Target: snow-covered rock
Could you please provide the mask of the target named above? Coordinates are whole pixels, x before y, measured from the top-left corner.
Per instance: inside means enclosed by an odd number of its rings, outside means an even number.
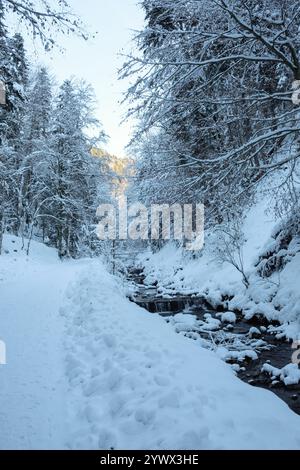
[[[233,324],[231,323],[236,323],[237,318],[235,313],[233,312],[226,312],[221,315],[221,319],[223,323],[228,323]]]
[[[249,331],[249,337],[252,338],[260,338],[262,334],[261,330],[259,330],[259,329],[255,327],[251,327]]]
[[[286,385],[294,385],[299,383],[300,381],[300,370],[298,366],[298,364],[295,364],[291,363],[280,369],[273,366],[267,363],[265,364],[264,364],[262,368],[262,372],[265,372],[271,375],[272,379],[279,378]]]

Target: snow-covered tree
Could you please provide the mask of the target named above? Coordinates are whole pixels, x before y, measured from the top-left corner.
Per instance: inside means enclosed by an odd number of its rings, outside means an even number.
[[[2,183],[3,189],[2,198],[2,230],[4,230],[5,224],[17,231],[19,224],[19,197],[18,190],[20,178],[21,164],[22,157],[21,152],[22,120],[24,115],[26,99],[26,91],[28,67],[25,55],[23,39],[19,34],[9,38],[4,23],[4,11],[2,3],[0,1],[0,79],[5,86],[6,96],[6,101],[0,108],[0,155],[2,171],[5,175]]]
[[[69,3],[65,0],[1,0],[0,5],[0,10],[2,5],[2,11],[9,12],[17,16],[18,20],[26,26],[30,31],[34,38],[39,38],[42,42],[46,50],[54,46],[56,41],[53,36],[53,30],[65,34],[77,34],[86,39],[87,37],[80,19],[75,15],[70,8]]]
[[[44,199],[47,192],[47,186],[44,185],[43,171],[50,152],[48,141],[50,133],[50,121],[52,106],[52,92],[51,81],[46,68],[40,68],[32,75],[27,92],[28,99],[25,113],[21,123],[23,131],[21,139],[22,157],[22,161],[19,173],[20,175],[18,189],[20,221],[19,228],[19,234],[23,236],[27,234],[31,234],[32,226],[36,223],[35,216],[38,212],[38,207]]]
[[[252,187],[275,170],[290,166],[291,173],[298,157],[299,109],[292,101],[292,85],[300,76],[299,59],[299,41],[300,7],[298,1],[266,0],[255,1],[207,0],[144,0],[142,4],[146,13],[146,28],[136,37],[141,54],[129,57],[122,76],[137,76],[136,80],[129,91],[129,99],[134,101],[129,113],[136,113],[141,119],[135,140],[141,140],[141,134],[150,135],[159,131],[161,168],[167,178],[170,167],[164,163],[172,160],[172,167],[177,169],[178,181],[186,181],[178,193],[169,188],[175,197],[183,201],[187,191],[203,201],[212,220],[222,220],[224,212],[233,213],[235,208],[251,196]]]
[[[93,233],[96,222],[96,210],[99,203],[99,196],[101,181],[101,161],[94,158],[91,154],[92,141],[87,136],[85,130],[96,123],[94,116],[90,112],[92,108],[90,88],[82,85],[77,86],[74,82],[67,80],[61,87],[52,119],[52,125],[50,143],[50,152],[45,171],[46,182],[48,187],[47,198],[42,209],[43,218],[47,220],[47,234],[51,242],[57,246],[60,256],[76,256],[86,247],[91,244],[94,238]]]
[[[77,256],[99,252],[99,241],[96,236],[96,209],[102,198],[107,201],[109,197],[108,170],[105,159],[96,158],[90,153],[96,142],[103,142],[104,132],[94,116],[93,95],[91,88],[83,83],[66,82],[62,85],[58,97],[54,100],[50,78],[46,69],[42,68],[31,74],[30,81],[21,37],[8,38],[3,27],[2,44],[11,44],[10,54],[6,58],[4,71],[11,80],[8,87],[8,103],[1,108],[0,183],[1,187],[0,206],[0,248],[4,231],[9,230],[29,240],[26,250],[29,250],[32,238],[36,237],[58,248],[60,256]],[[95,137],[89,137],[93,128]]]

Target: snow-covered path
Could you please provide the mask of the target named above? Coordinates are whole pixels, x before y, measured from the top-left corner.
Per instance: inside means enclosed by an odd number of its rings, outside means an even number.
[[[60,263],[54,251],[35,243],[34,253],[29,262],[19,249],[19,240],[9,237],[4,248],[10,252],[0,258],[0,339],[6,342],[7,354],[7,365],[0,367],[0,449],[44,449],[63,448],[65,440],[65,412],[66,386],[64,378],[63,323],[59,310],[66,287],[76,272],[76,263]]]
[[[126,299],[119,280],[108,274],[103,266],[96,261],[68,287],[68,302],[64,309],[69,335],[67,365],[73,414],[69,447],[77,449],[287,449],[300,449],[300,417],[293,413],[286,404],[269,391],[252,387],[239,380],[228,365],[219,359],[215,353],[201,348],[199,344],[175,333],[174,329],[159,316],[150,314]]]
[[[55,251],[36,243],[28,261],[18,248],[19,240],[7,236],[5,248],[9,253],[0,257],[0,339],[7,343],[7,365],[0,366],[0,449],[192,449],[300,449],[300,418],[272,393],[265,390],[252,388],[235,377],[232,370],[213,353],[204,349],[197,343],[176,334],[173,328],[160,317],[150,314],[127,300],[119,279],[108,274],[100,260],[90,260],[59,262]]]

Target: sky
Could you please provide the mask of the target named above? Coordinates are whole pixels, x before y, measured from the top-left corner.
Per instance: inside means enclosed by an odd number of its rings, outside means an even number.
[[[72,10],[79,15],[91,33],[98,32],[95,39],[91,39],[87,42],[80,38],[59,36],[59,42],[64,51],[56,50],[46,53],[39,47],[30,41],[28,47],[34,60],[43,65],[47,65],[60,82],[74,75],[92,84],[96,94],[97,102],[97,116],[103,124],[104,130],[111,138],[105,147],[109,152],[121,157],[126,155],[125,146],[129,141],[133,122],[131,121],[121,126],[120,123],[126,111],[126,106],[120,104],[122,97],[128,86],[128,82],[118,80],[118,71],[125,59],[118,54],[129,52],[133,46],[132,40],[134,32],[142,28],[144,17],[142,10],[137,4],[139,0],[68,0]]]

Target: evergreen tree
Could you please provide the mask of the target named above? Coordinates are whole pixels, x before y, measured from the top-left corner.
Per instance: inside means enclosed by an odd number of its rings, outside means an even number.
[[[107,200],[109,196],[109,189],[105,180],[107,169],[101,160],[91,156],[91,149],[96,142],[103,141],[103,130],[99,137],[91,139],[86,134],[87,129],[94,127],[99,128],[99,124],[93,115],[92,91],[88,86],[67,81],[62,86],[55,102],[52,93],[51,81],[46,68],[41,68],[29,78],[29,70],[22,36],[18,34],[10,37],[5,26],[5,12],[12,8],[14,12],[32,26],[35,33],[39,34],[44,42],[51,40],[46,33],[48,20],[58,29],[75,31],[78,25],[74,19],[65,20],[63,14],[51,7],[44,1],[39,4],[40,8],[33,11],[31,2],[24,0],[19,2],[0,0],[0,79],[6,86],[6,103],[0,107],[0,254],[3,234],[6,230],[28,239],[28,252],[32,238],[37,238],[57,247],[60,256],[79,256],[84,253],[95,253],[100,245],[95,235],[96,221],[96,211],[101,195]],[[58,0],[58,7],[67,6],[67,2]]]
[[[8,82],[9,72],[9,64],[8,57],[9,57],[7,41],[8,41],[7,32],[4,22],[4,11],[3,4],[2,0],[0,0],[0,79],[2,86],[6,88],[6,83]],[[0,145],[3,141],[4,137],[7,131],[7,126],[5,121],[5,117],[7,112],[7,105],[0,105]]]
[[[49,184],[51,196],[47,205],[52,229],[49,234],[49,238],[56,244],[60,256],[75,256],[81,252],[87,240],[92,234],[92,228],[95,223],[99,180],[101,175],[99,162],[91,156],[91,141],[85,134],[85,130],[90,124],[95,122],[94,118],[88,111],[91,105],[88,101],[87,93],[83,93],[82,88],[78,87],[72,82],[68,80],[61,87],[53,117],[53,124],[51,144],[51,159],[49,163]]]
[[[26,113],[22,121],[23,133],[21,141],[22,151],[22,162],[20,186],[20,190],[22,213],[20,228],[21,235],[27,234],[32,237],[32,230],[37,222],[36,217],[39,216],[40,206],[44,200],[48,191],[47,186],[45,186],[45,177],[44,173],[50,149],[48,143],[48,139],[50,132],[50,122],[52,106],[52,88],[50,79],[46,68],[40,68],[33,75],[31,81],[31,85],[28,90],[28,96]]]

